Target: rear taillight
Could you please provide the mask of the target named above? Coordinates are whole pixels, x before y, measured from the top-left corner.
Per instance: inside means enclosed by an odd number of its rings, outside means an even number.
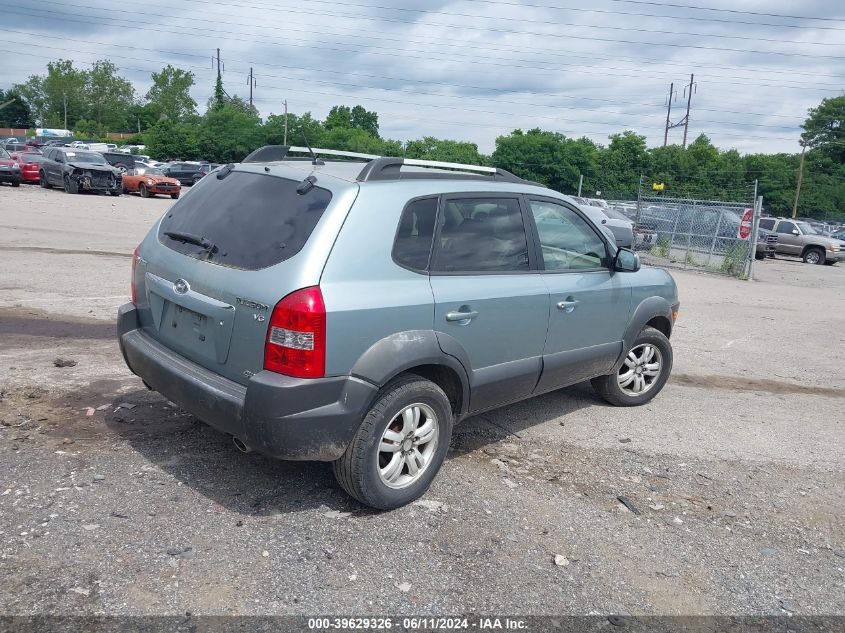
[[[137,263],[139,258],[139,254],[140,244],[133,252],[131,268],[131,300],[133,304],[137,304],[136,287],[135,275],[136,271]]]
[[[325,373],[325,343],[326,313],[322,295],[319,287],[315,286],[298,290],[284,297],[275,307],[271,316],[265,344],[264,369],[294,377],[307,378],[323,377]]]

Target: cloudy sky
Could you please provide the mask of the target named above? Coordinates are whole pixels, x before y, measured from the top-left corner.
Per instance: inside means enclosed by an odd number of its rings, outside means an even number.
[[[0,66],[0,87],[8,87],[44,70],[48,60],[67,57],[83,67],[102,57],[112,60],[143,96],[150,84],[150,73],[169,63],[195,72],[197,84],[192,94],[203,110],[213,87],[212,54],[220,46],[227,93],[246,96],[249,67],[253,66],[257,83],[253,97],[262,116],[281,112],[286,98],[292,113],[309,111],[322,119],[333,104],[360,104],[379,113],[382,136],[403,140],[429,135],[473,141],[485,152],[493,151],[495,137],[515,129],[538,127],[605,143],[609,134],[629,128],[647,136],[649,145],[662,145],[670,81],[675,83],[671,121],[681,120],[686,106],[685,85],[695,73],[689,136],[707,133],[718,146],[746,152],[797,151],[797,139],[808,108],[845,91],[845,4],[840,0],[681,0],[668,3],[638,0],[413,0],[398,3],[387,0],[233,0],[225,4],[214,0],[146,1],[127,4],[101,0],[40,0],[34,4],[0,0],[3,62]],[[683,128],[670,129],[670,142],[682,142]]]

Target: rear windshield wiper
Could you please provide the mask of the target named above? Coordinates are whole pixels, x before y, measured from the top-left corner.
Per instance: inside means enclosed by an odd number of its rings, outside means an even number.
[[[196,245],[212,253],[217,252],[217,247],[212,242],[205,238],[184,232],[172,231],[165,231],[164,234],[168,237],[175,240]]]

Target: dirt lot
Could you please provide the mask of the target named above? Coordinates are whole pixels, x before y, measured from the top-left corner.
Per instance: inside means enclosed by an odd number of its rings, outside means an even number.
[[[619,409],[604,405],[584,384],[476,417],[457,426],[449,460],[421,503],[381,515],[364,509],[337,489],[326,464],[281,463],[237,452],[230,441],[143,387],[122,363],[114,336],[114,311],[127,300],[130,253],[171,200],[77,196],[30,187],[0,190],[0,613],[219,614],[383,614],[387,613],[642,614],[845,614],[845,368],[845,266],[823,267],[776,259],[757,264],[754,283],[695,273],[674,272],[681,292],[681,315],[673,340],[676,356],[674,375],[664,392],[645,408]],[[56,358],[75,361],[75,366],[55,367]]]

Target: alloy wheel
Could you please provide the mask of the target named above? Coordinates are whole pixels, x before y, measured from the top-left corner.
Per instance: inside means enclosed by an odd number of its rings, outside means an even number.
[[[656,346],[651,344],[641,344],[630,350],[618,372],[617,377],[618,384],[623,393],[630,396],[638,396],[650,390],[658,380],[663,366],[662,354]]]
[[[418,480],[431,463],[437,448],[439,429],[439,422],[433,409],[424,403],[415,403],[407,406],[395,416],[387,426],[377,447],[379,477],[384,484],[395,489],[407,487]]]

